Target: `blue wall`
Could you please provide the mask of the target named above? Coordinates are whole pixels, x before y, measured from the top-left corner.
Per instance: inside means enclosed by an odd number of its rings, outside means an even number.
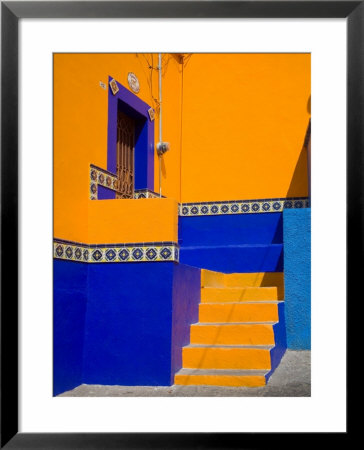
[[[255,213],[251,214],[231,214],[211,216],[179,216],[179,243],[183,246],[214,246],[250,244],[279,244],[283,242],[282,213]]]
[[[173,385],[174,374],[180,367],[182,348],[187,342],[190,323],[198,320],[198,305],[200,298],[200,271],[171,262],[160,263],[92,264],[89,269],[89,297],[87,310],[83,382],[87,384],[130,385]]]
[[[189,325],[198,321],[198,306],[200,299],[200,270],[172,262],[144,263],[85,264],[67,261],[54,260],[54,396],[84,383],[88,384],[123,385],[173,385],[175,371],[180,370],[182,358],[182,347],[189,343]]]
[[[193,266],[227,273],[238,272],[271,272],[283,270],[283,238],[282,213],[261,213],[257,214],[245,214],[210,216],[197,216],[179,217],[179,228],[180,262]]]
[[[311,233],[311,208],[299,209],[285,210],[283,214],[284,244],[285,299],[287,345],[289,349],[298,350],[309,350],[311,347]]]
[[[171,338],[173,262],[155,263],[139,262],[141,263],[90,264],[89,270],[88,303],[87,307],[83,381],[87,384],[126,385],[169,385],[171,376]]]
[[[74,388],[82,383],[82,369],[84,337],[84,327],[87,298],[87,271],[88,265],[83,263],[64,261],[55,259],[53,273],[54,287],[53,310],[53,368],[54,372],[53,383],[53,391],[55,395]]]
[[[98,198],[99,200],[108,199],[115,199],[116,197],[116,192],[101,185],[98,185]]]

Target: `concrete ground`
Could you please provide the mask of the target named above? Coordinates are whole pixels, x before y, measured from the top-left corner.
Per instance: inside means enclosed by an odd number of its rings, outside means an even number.
[[[215,396],[226,397],[307,397],[311,395],[311,351],[294,351],[288,350],[283,357],[280,364],[271,377],[266,386],[254,388],[238,387],[194,386],[185,386],[175,385],[166,387],[164,386],[157,387],[151,386],[122,386],[86,385],[84,384],[64,393],[60,394],[59,397],[211,397]]]

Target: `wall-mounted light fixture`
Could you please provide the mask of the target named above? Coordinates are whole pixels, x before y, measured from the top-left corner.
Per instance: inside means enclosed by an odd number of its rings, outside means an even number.
[[[165,153],[170,149],[170,144],[167,142],[158,142],[156,146],[157,152],[159,156],[161,156]]]

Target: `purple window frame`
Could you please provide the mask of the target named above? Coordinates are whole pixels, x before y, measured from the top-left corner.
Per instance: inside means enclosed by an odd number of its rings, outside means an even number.
[[[135,170],[134,187],[135,190],[144,189],[154,190],[154,121],[150,120],[148,111],[151,107],[122,85],[116,81],[119,90],[114,96],[109,85],[108,90],[108,119],[107,164],[107,170],[116,174],[117,119],[118,110],[120,110],[136,120],[136,131],[134,157]],[[109,82],[114,78],[109,76]]]

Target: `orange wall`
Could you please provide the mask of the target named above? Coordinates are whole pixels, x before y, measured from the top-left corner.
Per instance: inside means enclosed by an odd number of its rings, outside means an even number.
[[[124,242],[125,230],[120,228],[120,223],[129,223],[126,216],[122,217],[121,210],[127,213],[128,209],[121,205],[121,199],[113,206],[117,219],[116,225],[121,231],[118,239],[110,222],[97,219],[95,212],[109,211],[110,207],[107,201],[97,202],[89,200],[89,167],[91,163],[106,169],[107,163],[108,75],[112,76],[119,82],[128,88],[127,77],[128,72],[134,72],[140,81],[140,91],[137,96],[156,109],[155,137],[158,141],[158,105],[154,99],[158,99],[158,73],[149,69],[152,58],[151,54],[54,54],[54,237],[87,243],[116,242]],[[175,199],[179,194],[179,173],[179,161],[180,129],[180,110],[178,92],[180,85],[178,78],[178,64],[175,59],[164,56],[163,63],[164,67],[163,79],[168,78],[165,88],[165,114],[176,119],[166,119],[166,135],[175,151],[166,157],[166,165],[172,167],[164,170],[163,196],[170,192]],[[171,231],[175,224],[169,215],[171,210],[166,211],[161,207],[158,227],[145,232],[137,233],[136,228],[128,234],[134,236],[136,242],[164,240],[169,241],[176,236],[175,230]],[[134,200],[133,214],[145,223],[150,209],[144,201]],[[153,55],[153,66],[157,67],[158,59],[157,55]],[[158,177],[158,162],[157,155],[155,161],[155,170]],[[162,220],[166,220],[168,230],[162,226]],[[100,81],[106,84],[106,90],[99,86]],[[160,182],[157,177],[155,183],[157,191]],[[168,93],[169,88],[175,93],[176,97]],[[113,241],[103,241],[109,238]]]
[[[182,131],[182,125],[181,121],[182,113],[182,65],[170,53],[162,56],[162,139],[170,143],[170,150],[164,154],[161,161],[162,165],[162,195],[181,201],[181,174],[180,167],[181,163]],[[155,161],[155,191],[159,193],[159,161]],[[159,125],[157,120],[155,127],[155,134],[158,142],[159,140]]]
[[[163,140],[170,142],[172,148],[162,157],[162,194],[179,202],[209,201],[296,196],[307,196],[307,171],[305,150],[301,152],[309,117],[307,103],[310,96],[310,54],[304,54],[199,54],[185,55],[184,63],[180,64],[176,55],[164,54],[163,59]],[[119,222],[129,223],[129,219],[123,214],[133,210],[134,217],[146,224],[152,200],[108,201],[89,201],[89,165],[94,164],[103,168],[107,168],[108,75],[127,87],[127,72],[135,72],[140,82],[139,97],[156,109],[155,140],[159,141],[158,110],[158,72],[149,68],[151,62],[156,69],[159,55],[143,54],[54,54],[54,237],[87,243],[122,242],[126,235],[138,242],[159,240],[164,229],[166,242],[176,236],[175,223],[170,216],[173,207],[166,208],[164,203],[154,203],[161,212],[160,220],[149,234],[138,228],[128,234],[121,231],[119,236],[109,219],[97,219],[103,211],[115,214]],[[159,192],[159,168],[157,154],[155,160],[155,191]],[[134,204],[132,208],[121,206],[124,202]],[[107,90],[100,88],[100,81],[106,84]],[[168,225],[165,229],[161,226],[164,219]]]
[[[306,154],[300,156],[309,119],[307,105],[310,95],[310,54],[192,54],[184,68],[183,99],[182,202],[265,198],[307,195],[307,175]]]
[[[110,200],[90,201],[89,216],[88,244],[149,242],[178,241],[178,203],[172,199],[155,198],[157,199],[124,200]]]

